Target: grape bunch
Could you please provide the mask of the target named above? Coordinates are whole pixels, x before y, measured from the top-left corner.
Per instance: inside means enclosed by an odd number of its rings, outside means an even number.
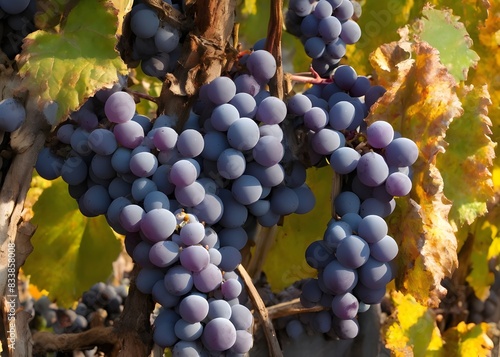
[[[0,3],[0,49],[9,59],[13,59],[19,52],[20,54],[23,39],[30,33],[35,31],[34,17],[36,10],[36,0],[19,0],[15,1],[3,0]]]
[[[179,29],[160,19],[157,12],[145,3],[137,2],[133,7],[130,13],[130,28],[134,36],[133,42],[131,59],[135,61],[141,61],[141,69],[146,75],[163,80],[168,72],[172,72],[175,67],[181,51],[181,34]],[[182,11],[182,2],[174,2],[169,0],[164,2],[170,4],[175,9]]]
[[[254,51],[247,59],[248,74],[243,74],[236,78],[220,77],[200,88],[200,95],[191,116],[180,133],[173,129],[175,123],[171,117],[162,114],[152,122],[146,117],[136,113],[134,99],[119,87],[98,93],[56,129],[54,141],[40,152],[36,165],[37,172],[46,179],[61,177],[68,185],[70,195],[77,200],[81,212],[88,217],[103,215],[114,230],[125,235],[126,250],[141,268],[136,283],[139,290],[152,296],[163,307],[155,322],[154,340],[158,345],[176,350],[190,348],[236,354],[245,353],[253,344],[251,336],[252,315],[244,304],[243,286],[234,270],[242,261],[240,250],[247,246],[249,232],[257,222],[264,226],[274,226],[284,216],[294,213],[306,213],[313,208],[316,199],[305,182],[306,170],[284,147],[284,134],[280,125],[287,115],[287,105],[264,89],[276,68],[275,60],[267,51]]]
[[[222,230],[219,235],[213,228],[205,226],[195,215],[186,213],[181,209],[176,212],[177,230],[166,240],[162,240],[154,244],[143,239],[138,235],[126,235],[127,250],[142,268],[137,276],[136,283],[139,290],[147,294],[152,294],[153,300],[162,306],[154,321],[153,339],[158,346],[171,348],[175,355],[201,355],[209,353],[243,354],[249,351],[253,344],[251,330],[253,323],[252,312],[243,304],[246,300],[241,279],[234,271],[241,262],[242,257],[235,245],[240,246],[246,242],[246,234],[244,230]]]
[[[361,30],[359,26],[352,18],[355,13],[355,5],[349,0],[321,0],[317,1],[303,0],[291,0],[286,15],[286,23],[287,31],[299,38],[303,44],[306,53],[312,60],[312,68],[322,76],[328,75],[338,64],[346,52],[346,46],[357,42],[360,38],[361,34]]]
[[[128,293],[128,284],[125,280],[121,285],[116,286],[100,282],[95,284],[87,291],[83,293],[81,298],[76,307],[68,309],[59,307],[45,295],[36,300],[30,298],[23,302],[24,309],[32,313],[33,318],[30,323],[30,327],[36,331],[51,328],[56,334],[69,333],[76,333],[87,330],[92,325],[101,325],[108,326],[113,325],[123,308],[124,302]]]

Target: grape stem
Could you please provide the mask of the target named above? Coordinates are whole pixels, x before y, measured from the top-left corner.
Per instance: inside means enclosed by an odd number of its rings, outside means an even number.
[[[158,97],[154,97],[148,94],[143,93],[130,90],[131,89],[125,89],[126,92],[130,94],[134,97],[134,99],[140,98],[141,99],[145,99],[155,103],[158,103],[159,98]]]
[[[267,308],[268,312],[269,318],[273,320],[278,318],[290,316],[298,314],[316,312],[321,311],[327,309],[322,306],[316,306],[309,308],[303,307],[300,301],[300,297],[292,300],[281,303],[271,306]]]
[[[290,75],[290,79],[293,81],[302,83],[319,84],[326,84],[333,83],[333,79],[331,78],[322,78],[311,66],[310,69],[310,74],[313,76],[306,76],[302,74],[304,73]]]
[[[244,267],[240,264],[237,268],[238,271],[245,284],[248,293],[253,305],[255,306],[255,311],[263,328],[268,345],[269,352],[271,357],[283,357],[283,353],[279,344],[275,330],[271,319],[269,316],[267,309],[250,276]]]

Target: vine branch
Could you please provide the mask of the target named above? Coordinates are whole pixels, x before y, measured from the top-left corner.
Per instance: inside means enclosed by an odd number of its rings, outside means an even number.
[[[282,48],[281,48],[283,16],[283,0],[272,0],[271,2],[270,17],[268,27],[266,46],[266,50],[274,56],[277,66],[276,74],[269,82],[271,94],[283,100],[285,94],[283,82],[284,76],[282,61]]]
[[[267,309],[260,295],[254,285],[250,276],[247,272],[245,268],[240,264],[237,269],[243,279],[250,298],[252,302],[256,309],[259,320],[263,327],[265,336],[267,341],[268,345],[269,352],[272,357],[282,357],[283,353],[279,344],[275,330],[272,321],[269,316]]]

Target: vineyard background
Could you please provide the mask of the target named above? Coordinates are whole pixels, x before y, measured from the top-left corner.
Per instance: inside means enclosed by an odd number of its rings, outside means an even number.
[[[353,341],[329,342],[321,336],[308,336],[299,341],[289,341],[276,324],[285,356],[304,355],[305,351],[327,356],[332,349],[341,356],[373,356],[377,344],[381,354],[401,356],[486,356],[498,352],[498,324],[471,319],[471,303],[499,293],[498,271],[500,208],[499,202],[500,166],[497,143],[500,135],[500,3],[486,0],[381,1],[359,1],[363,13],[357,20],[363,32],[360,42],[349,47],[344,61],[389,90],[373,108],[366,122],[384,120],[419,145],[420,156],[414,168],[413,188],[410,197],[399,198],[396,211],[389,218],[390,231],[400,246],[397,277],[390,286],[386,303],[359,318],[363,332]],[[22,52],[13,62],[1,56],[0,99],[15,95],[25,100],[28,116],[24,125],[2,141],[2,189],[0,195],[0,288],[4,297],[1,303],[4,324],[1,336],[7,335],[7,243],[16,242],[16,264],[23,281],[30,281],[29,293],[37,298],[45,293],[60,306],[70,307],[93,283],[110,279],[117,283],[131,264],[122,254],[122,238],[114,234],[103,217],[89,218],[82,216],[62,181],[46,181],[31,172],[38,153],[50,136],[50,130],[100,88],[117,82],[117,72],[126,73],[126,65],[113,48],[119,44],[115,35],[122,35],[120,22],[131,7],[131,1],[115,0],[109,2],[89,0],[76,7],[71,1],[40,1],[47,11],[37,21],[41,31],[28,35]],[[173,75],[180,83],[150,79],[138,70],[131,70],[128,89],[158,98],[158,111],[169,114],[180,114],[187,103],[185,93],[194,94],[198,88],[185,77],[187,67],[195,69],[206,82],[218,75],[226,59],[236,54],[222,50],[233,31],[233,8],[236,12],[242,51],[281,26],[276,21],[276,1],[222,1],[186,1],[199,9],[208,9],[195,22],[197,36],[209,40],[209,45],[193,42],[184,51],[185,68],[178,67]],[[262,230],[255,247],[248,250],[245,265],[266,302],[278,302],[274,294],[315,273],[304,261],[304,251],[311,242],[320,238],[331,215],[332,181],[338,183],[328,168],[309,168],[308,183],[316,194],[317,205],[312,213],[284,218],[282,226]],[[121,346],[125,356],[148,355],[152,347],[148,315],[152,308],[152,300],[132,287],[118,329],[101,328],[68,342],[75,348],[85,346],[91,341],[100,347]],[[55,335],[29,332],[28,315],[19,308],[16,314],[17,346],[13,356],[25,356],[64,342]],[[299,41],[286,33],[282,33],[283,69],[287,73],[308,71],[309,62]],[[264,356],[268,348],[260,329],[251,355]],[[137,108],[154,118],[157,106],[143,98]],[[124,29],[120,46],[126,59],[127,33]],[[46,115],[54,106],[46,106],[46,101],[57,101],[57,109]],[[1,339],[4,356],[8,354],[6,337]],[[499,322],[500,306],[497,302],[493,316]],[[160,1],[143,1],[164,10]],[[265,271],[267,287],[257,279]],[[101,41],[88,38],[91,30]]]

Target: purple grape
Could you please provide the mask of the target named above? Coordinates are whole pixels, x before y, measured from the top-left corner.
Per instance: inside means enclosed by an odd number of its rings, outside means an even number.
[[[202,270],[198,272],[193,273],[193,279],[194,285],[200,292],[207,293],[213,291],[219,287],[222,282],[222,274],[219,268],[213,264],[209,263],[207,267]]]
[[[336,335],[341,339],[353,339],[358,335],[359,331],[359,325],[356,319],[342,319],[334,318],[332,321],[332,327]],[[351,1],[343,1],[349,3]]]
[[[358,76],[354,84],[350,89],[348,94],[352,97],[360,97],[365,95],[369,89],[371,85],[371,83],[367,76]]]
[[[212,351],[216,351],[221,352],[229,349],[233,346],[236,341],[236,330],[232,323],[228,319],[220,318],[215,318],[207,323],[203,331],[202,340],[206,348]]]
[[[384,121],[377,121],[369,125],[367,129],[367,136],[368,144],[374,148],[384,148],[390,144],[394,137],[394,131],[391,125]]]
[[[391,214],[395,207],[395,203],[394,199],[388,202],[383,202],[377,199],[373,198],[369,198],[364,200],[360,207],[360,214],[362,218],[369,215],[376,215],[385,218]]]
[[[98,185],[94,185],[88,189],[86,193],[82,196],[83,204],[88,212],[90,212],[93,216],[97,216],[106,213],[110,204],[111,204],[111,199],[106,188],[102,186]]]
[[[234,122],[240,118],[240,114],[237,108],[231,104],[225,103],[216,107],[213,111],[210,120],[210,122],[214,129],[221,131],[227,131]]]
[[[157,242],[166,240],[174,231],[177,223],[175,217],[172,212],[166,209],[153,209],[145,214],[142,218],[140,225],[141,232],[152,242]]]
[[[134,121],[129,120],[125,122],[115,125],[113,129],[114,134],[118,143],[124,147],[131,149],[138,147],[142,142],[144,138],[144,131],[141,125]],[[121,93],[120,91],[116,93]]]
[[[231,317],[232,311],[231,306],[227,301],[223,300],[216,299],[209,302],[209,308],[208,315],[207,315],[210,320],[212,320],[216,318],[223,318],[228,319]]]
[[[189,185],[195,182],[198,175],[197,170],[193,163],[185,158],[174,163],[171,168],[169,174],[169,178],[170,182],[174,184],[177,187],[184,187]]]
[[[226,190],[219,190],[219,196],[223,203],[224,210],[222,216],[219,221],[220,225],[226,228],[233,228],[241,226],[245,223],[248,217],[248,211],[246,207],[235,200],[231,192]]]
[[[161,127],[154,131],[153,141],[155,146],[158,150],[170,150],[175,149],[178,138],[178,134],[174,129],[167,127]]]
[[[160,191],[152,191],[147,194],[144,199],[143,206],[145,211],[148,212],[154,209],[167,209],[167,211],[170,207],[170,203],[169,199],[166,195],[166,194]]]
[[[205,134],[204,139],[205,144],[203,150],[201,154],[202,157],[209,160],[216,161],[220,155],[225,149],[229,148],[229,144],[227,141],[225,134],[217,131],[210,131]]]
[[[359,198],[355,193],[348,191],[342,191],[334,200],[334,205],[336,213],[341,216],[345,215],[347,213],[358,213],[360,208],[361,202]]]
[[[374,290],[380,289],[385,287],[393,278],[392,270],[389,263],[385,262],[381,262],[375,259],[371,258],[358,270],[359,280],[363,285]]]
[[[294,190],[288,187],[284,186],[279,186],[274,189],[270,201],[272,211],[280,215],[287,215],[295,212],[299,206],[299,200],[297,195]]]
[[[210,262],[210,256],[207,250],[203,247],[199,245],[193,245],[182,249],[179,256],[181,265],[185,268],[192,272],[199,272],[207,267]]]
[[[305,298],[309,301],[314,303],[318,303],[320,301],[322,294],[322,292],[319,286],[318,281],[317,279],[308,279],[302,286],[302,292],[301,297]]]
[[[273,56],[268,52],[264,50],[257,50],[250,54],[246,64],[248,69],[253,76],[260,82],[266,82],[273,77],[276,71],[276,62]]]
[[[201,322],[207,317],[209,309],[209,304],[207,300],[203,296],[193,294],[185,297],[180,301],[179,308],[179,314],[186,322],[191,323]]]
[[[367,108],[371,108],[371,107],[378,99],[382,97],[386,90],[384,87],[377,85],[370,87],[365,94],[365,103]]]
[[[398,172],[394,172],[387,177],[385,184],[385,188],[388,194],[393,196],[400,197],[408,195],[410,193],[412,186],[412,182],[410,178],[406,175],[402,173]]]
[[[318,59],[322,56],[325,51],[325,45],[324,40],[318,37],[312,37],[308,39],[307,39],[305,43],[304,44],[304,48],[306,53],[309,57],[314,59]]]
[[[242,291],[242,286],[240,282],[238,280],[234,279],[229,279],[222,283],[221,287],[221,291],[224,298],[224,299],[228,300],[232,300],[233,299],[238,298]]]
[[[361,182],[367,186],[371,187],[375,187],[385,182],[387,178],[389,173],[389,169],[384,159],[381,155],[374,152],[368,152],[361,156],[358,162],[357,167],[357,173],[359,178]]]
[[[318,29],[319,21],[320,19],[312,14],[308,14],[310,15],[305,16],[300,24],[300,29],[302,33],[301,35],[302,35],[308,38],[318,36]]]
[[[338,260],[334,260],[325,267],[322,277],[324,285],[332,292],[335,294],[342,294],[351,291],[356,285],[358,280],[358,276],[356,270],[343,266]]]
[[[296,94],[289,98],[287,103],[288,111],[292,114],[297,116],[301,116],[303,115],[312,108],[312,104],[309,98],[306,96],[302,94]]]
[[[137,36],[141,38],[146,39],[154,36],[158,29],[160,24],[160,21],[155,11],[148,8],[133,12],[131,17],[130,26],[133,33]]]
[[[217,170],[221,176],[227,179],[235,179],[241,176],[245,172],[246,164],[246,160],[243,154],[238,150],[232,148],[228,148],[222,152],[217,160]]]
[[[289,321],[286,326],[286,332],[289,337],[293,340],[297,340],[305,331],[303,326],[301,322],[298,320],[293,319]]]
[[[144,209],[140,206],[135,204],[131,204],[124,207],[120,213],[119,217],[119,221],[122,227],[129,232],[139,232],[142,220],[145,214]]]
[[[131,189],[131,193],[134,200],[139,201],[143,201],[144,199],[150,192],[157,191],[157,187],[155,183],[151,180],[147,178],[138,178],[133,181]]]
[[[349,293],[334,296],[331,305],[332,311],[338,318],[343,320],[354,319],[358,312],[359,307],[359,303],[357,299],[353,294]]]
[[[341,147],[333,152],[330,158],[330,165],[336,173],[341,174],[347,174],[355,170],[361,157],[361,155],[355,150],[349,147]]]
[[[169,53],[173,51],[177,47],[179,43],[179,36],[178,31],[174,28],[170,26],[164,27],[159,27],[156,32],[154,36],[154,40],[156,47],[160,52]]]
[[[217,105],[227,103],[233,98],[236,93],[236,87],[234,83],[230,78],[226,77],[217,77],[211,82],[207,86],[207,95],[211,102]]]
[[[183,267],[179,265],[173,265],[167,272],[164,277],[164,282],[166,290],[171,294],[178,296],[182,296],[191,290],[193,286],[194,279],[192,275],[188,270]]]
[[[204,200],[205,196],[205,190],[201,184],[195,181],[195,182],[187,186],[180,187],[176,187],[174,193],[175,193],[175,197],[179,204],[186,207],[193,207],[198,205]]]
[[[197,131],[193,129],[188,129],[182,132],[181,132],[178,138],[177,143],[177,148],[181,155],[185,157],[192,158],[198,156],[202,152],[204,147],[204,143],[203,136]]]
[[[158,161],[155,155],[149,152],[138,152],[140,153],[133,154],[130,159],[130,169],[133,174],[139,177],[148,177],[153,175],[156,170],[158,166]]]
[[[317,2],[313,12],[312,13],[319,19],[327,18],[328,17],[332,16],[333,10],[333,8],[331,4],[327,1],[321,1]]]
[[[182,318],[176,322],[174,328],[175,334],[181,341],[177,342],[173,349],[174,351],[180,343],[192,342],[198,340],[202,335],[203,329],[203,325],[199,322],[191,323]],[[196,356],[199,356],[199,352],[196,349],[192,352],[196,353]],[[174,353],[173,356],[177,356]]]
[[[313,210],[316,204],[316,199],[312,190],[305,184],[300,186],[293,189],[299,200],[299,205],[294,213],[300,214],[304,214],[309,212]]]
[[[355,109],[354,105],[350,102],[346,101],[339,101],[332,106],[329,113],[329,124],[333,129],[338,130],[344,130],[350,126],[354,119],[355,113]]]
[[[374,243],[370,244],[370,255],[375,259],[381,262],[389,262],[393,260],[397,256],[398,252],[398,246],[396,241],[390,236],[386,235],[386,236]]]
[[[225,228],[219,231],[218,235],[221,246],[231,246],[239,250],[244,248],[248,240],[248,235],[246,231],[241,227],[237,227],[233,228]]]
[[[321,129],[312,136],[311,142],[311,146],[313,150],[317,153],[321,155],[330,155],[336,150],[344,146],[345,140],[343,134],[335,130],[333,130],[326,128]]]
[[[241,93],[245,93],[250,95],[254,98],[260,91],[260,86],[259,84],[253,76],[247,74],[244,74],[237,76],[234,82],[236,87],[237,94]],[[233,97],[231,100],[235,99]]]
[[[313,315],[312,322],[312,327],[316,332],[323,333],[327,333],[331,328],[332,317],[329,311],[319,311]]]
[[[257,110],[257,105],[255,100],[252,95],[243,92],[239,92],[233,97],[229,103],[233,105],[238,111],[240,117],[245,117],[254,118],[256,114]]]
[[[161,241],[152,245],[149,251],[149,259],[151,263],[160,268],[164,268],[173,264],[178,261],[179,257],[179,246],[175,242],[171,241]]]
[[[227,138],[230,145],[233,148],[241,151],[248,150],[252,149],[257,143],[260,136],[260,132],[257,123],[253,119],[247,118],[240,118],[229,126],[227,133]]]
[[[242,256],[238,249],[231,246],[225,246],[218,249],[221,254],[222,258],[220,265],[219,263],[219,268],[223,271],[231,271],[235,270],[242,260]]]
[[[236,340],[234,344],[229,351],[233,352],[237,354],[245,354],[250,351],[253,346],[253,335],[247,331],[243,330],[237,330],[236,333]]]
[[[306,250],[305,254],[305,258],[308,265],[315,269],[321,269],[327,266],[334,258],[332,252],[324,242],[320,240],[311,243]]]
[[[38,156],[36,161],[35,168],[40,176],[48,180],[53,180],[60,176],[62,172],[62,169],[64,164],[64,160],[60,157],[53,153],[50,148],[44,147],[40,152]]]
[[[357,78],[357,74],[355,70],[350,66],[346,65],[342,65],[337,67],[333,75],[333,78],[336,84],[342,89],[346,91],[349,91],[355,83]]]
[[[139,272],[135,280],[136,285],[138,290],[144,294],[151,294],[154,284],[158,281],[162,279],[164,275],[162,271],[158,269],[154,268],[142,268]]]
[[[342,23],[342,30],[340,36],[341,39],[347,44],[352,44],[356,43],[360,39],[361,35],[362,34],[361,29],[357,23],[352,20],[348,20]]]
[[[352,2],[347,0],[345,0],[341,2],[339,6],[335,8],[333,14],[338,20],[343,21],[347,20],[353,16],[354,12],[354,8]]]
[[[108,99],[106,100],[104,108],[105,114],[109,121],[113,123],[124,123],[131,120],[135,113],[136,106],[133,97],[127,93],[122,91],[118,91],[110,95]]]
[[[180,319],[180,316],[172,310],[163,308],[160,311],[154,322],[153,341],[157,344],[163,348],[170,347],[174,345],[179,340],[175,333],[175,326],[176,322]]]
[[[244,305],[236,304],[231,307],[232,312],[230,319],[234,326],[238,330],[247,330],[252,326],[253,322],[253,318],[252,314],[248,308]]]
[[[258,179],[253,176],[247,175],[242,175],[235,180],[232,185],[231,191],[235,200],[244,205],[248,205],[255,202],[259,199],[262,194],[262,187]]]
[[[247,166],[245,173],[249,175],[254,176],[260,181],[263,187],[273,187],[278,185],[283,182],[284,178],[284,171],[283,167],[279,164],[274,165],[269,167],[262,166],[255,162],[250,162]]]
[[[360,237],[355,235],[351,235],[341,240],[336,249],[336,257],[339,262],[344,266],[353,269],[359,268],[361,266],[366,263],[369,258],[370,252],[369,246],[367,242]]]
[[[375,243],[377,242],[386,236],[388,232],[388,228],[387,224],[383,218],[377,215],[366,215],[360,222],[358,228],[358,233],[366,242],[371,243]]]
[[[90,148],[96,153],[100,155],[110,155],[114,153],[117,148],[117,142],[113,133],[106,129],[95,129],[89,134],[88,139],[88,144]]]
[[[338,245],[343,239],[352,234],[352,229],[350,225],[346,222],[340,221],[332,221],[328,225],[323,236],[323,240],[329,249],[336,249]]]
[[[211,193],[207,193],[205,188],[205,196],[203,200],[199,204],[192,207],[191,211],[198,216],[199,220],[211,225],[217,223],[222,217],[224,211],[224,207],[221,199],[217,196]]]
[[[318,26],[318,31],[324,42],[328,43],[337,39],[341,35],[342,27],[340,20],[335,17],[332,16],[321,19]]]
[[[325,110],[317,107],[313,107],[304,114],[304,123],[305,127],[309,129],[314,131],[318,131],[323,128],[328,124],[329,119]]]
[[[327,44],[326,49],[326,53],[330,55],[333,59],[334,58],[340,59],[345,56],[346,52],[346,45],[344,41],[340,38],[337,38],[337,39]]]
[[[378,289],[369,288],[365,286],[361,283],[358,283],[354,289],[353,294],[357,297],[360,302],[367,304],[378,304],[382,301],[385,296],[386,292],[386,285]]]

